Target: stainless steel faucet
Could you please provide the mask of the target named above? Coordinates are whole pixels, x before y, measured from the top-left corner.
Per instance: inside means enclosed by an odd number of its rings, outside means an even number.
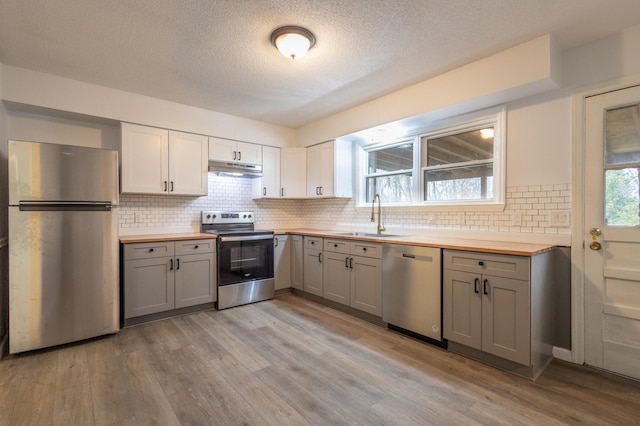
[[[378,217],[377,224],[377,233],[380,234],[387,229],[382,225],[381,220],[381,203],[380,196],[379,194],[375,194],[373,198],[372,203],[371,222],[375,221],[374,207],[376,199],[378,200],[378,209],[377,213]]]

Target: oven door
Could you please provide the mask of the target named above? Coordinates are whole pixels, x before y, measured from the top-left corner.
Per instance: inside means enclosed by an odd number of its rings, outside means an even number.
[[[273,278],[274,274],[273,241],[273,234],[265,235],[220,236],[218,240],[218,286],[224,286],[243,282]]]

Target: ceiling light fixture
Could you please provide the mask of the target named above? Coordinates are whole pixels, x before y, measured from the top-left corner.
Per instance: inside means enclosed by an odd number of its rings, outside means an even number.
[[[306,55],[308,50],[314,46],[316,41],[315,36],[308,30],[304,28],[296,26],[283,26],[273,31],[270,38],[271,42],[285,57],[293,59],[299,59]]]

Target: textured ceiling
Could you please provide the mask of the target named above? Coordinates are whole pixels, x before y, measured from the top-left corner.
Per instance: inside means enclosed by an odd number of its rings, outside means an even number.
[[[640,23],[640,0],[259,0],[54,0],[0,0],[0,62],[86,82],[294,128],[383,95],[550,32],[562,49],[575,47]],[[317,43],[304,59],[294,62],[283,57],[270,45],[269,36],[273,29],[288,24],[305,26],[315,34]]]

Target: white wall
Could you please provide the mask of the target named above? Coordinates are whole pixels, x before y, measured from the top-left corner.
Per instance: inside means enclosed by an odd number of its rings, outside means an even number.
[[[11,66],[4,66],[0,81],[3,88],[2,99],[9,102],[98,117],[141,124],[163,128],[282,147],[295,145],[295,131],[288,128],[149,97],[95,85]]]
[[[571,100],[570,91],[558,90],[507,104],[507,175],[506,180],[507,186],[545,185],[571,182]]]

